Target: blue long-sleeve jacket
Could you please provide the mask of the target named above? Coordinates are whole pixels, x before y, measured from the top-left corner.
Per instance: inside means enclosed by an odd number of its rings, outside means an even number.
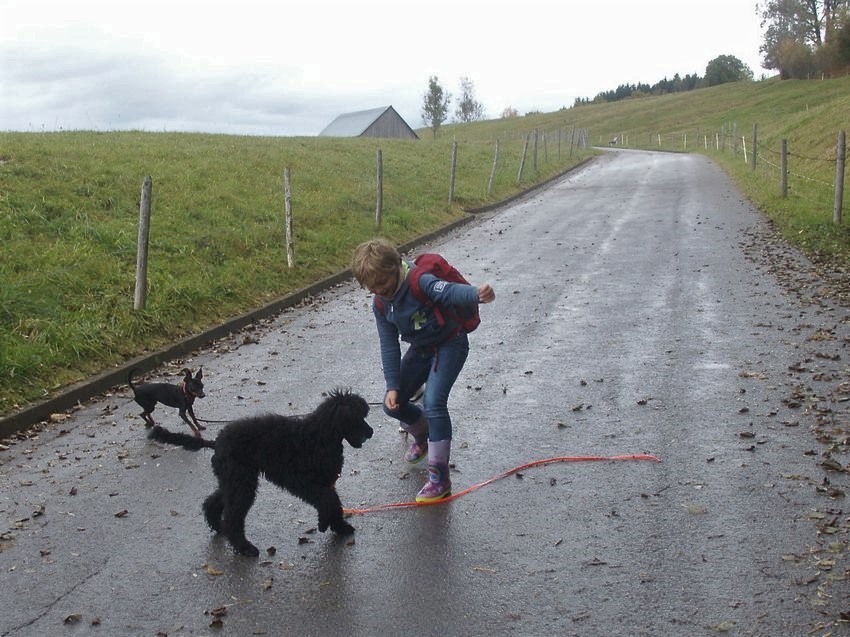
[[[383,312],[373,301],[373,306],[379,339],[383,369],[387,390],[398,389],[401,354],[399,338],[416,348],[427,349],[436,346],[452,337],[458,331],[458,324],[444,312],[444,325],[440,326],[432,309],[418,301],[409,287],[408,275],[413,263],[404,260],[402,267],[403,282],[391,298],[381,297]],[[420,287],[425,296],[441,307],[459,306],[472,308],[479,303],[477,286],[445,281],[429,273],[423,273],[420,278]]]

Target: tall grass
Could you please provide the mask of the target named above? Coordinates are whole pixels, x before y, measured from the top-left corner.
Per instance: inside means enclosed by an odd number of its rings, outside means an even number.
[[[400,244],[464,215],[462,208],[496,201],[567,168],[591,152],[586,150],[559,162],[552,159],[525,173],[522,184],[515,183],[522,137],[501,141],[501,167],[492,195],[486,196],[495,138],[486,136],[460,142],[454,205],[447,205],[452,137],[418,141],[314,138],[272,138],[133,132],[66,132],[58,133],[0,133],[0,414],[6,414],[87,376],[266,303],[348,266],[353,245],[375,234],[377,149],[383,156],[383,233]],[[153,181],[148,303],[143,311],[133,312],[135,262],[141,183],[147,174]],[[282,173],[287,166],[292,174],[295,268],[287,267]]]

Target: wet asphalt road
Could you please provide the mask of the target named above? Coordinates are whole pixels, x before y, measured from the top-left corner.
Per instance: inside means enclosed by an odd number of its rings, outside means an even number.
[[[354,538],[317,533],[314,510],[264,482],[247,521],[247,535],[261,550],[260,559],[238,557],[206,528],[199,505],[213,487],[208,450],[195,453],[151,443],[126,388],[80,408],[64,421],[0,453],[0,636],[89,635],[582,635],[820,635],[848,592],[846,581],[829,582],[813,565],[823,544],[817,521],[827,514],[846,520],[842,501],[817,492],[826,477],[837,486],[847,475],[824,470],[812,393],[839,410],[847,380],[845,311],[806,293],[811,271],[806,261],[772,241],[764,223],[717,167],[699,156],[619,151],[610,153],[535,195],[485,217],[426,247],[442,252],[476,283],[491,282],[498,299],[482,308],[482,326],[471,336],[472,352],[450,401],[454,421],[453,480],[456,491],[531,461],[559,457],[653,454],[661,460],[561,462],[524,470],[441,506],[354,514]],[[256,412],[305,413],[320,403],[322,392],[344,385],[377,402],[384,392],[368,294],[348,282],[255,328],[225,339],[151,378],[178,382],[179,367],[203,365],[207,397],[195,404],[200,419],[225,420]],[[338,491],[349,509],[410,500],[424,481],[424,467],[409,469],[400,460],[405,445],[394,424],[375,406],[368,419],[377,432],[360,450],[348,449]],[[173,410],[158,407],[153,416],[171,430],[187,430]],[[819,386],[800,399],[801,387]]]

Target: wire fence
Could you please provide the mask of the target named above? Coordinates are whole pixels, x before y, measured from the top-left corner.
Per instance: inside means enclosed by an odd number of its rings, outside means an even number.
[[[697,130],[691,133],[684,131],[665,133],[655,132],[630,134],[620,133],[608,139],[608,146],[623,146],[672,151],[694,151],[732,153],[734,159],[750,165],[753,172],[769,179],[776,179],[782,198],[788,197],[789,178],[799,184],[804,184],[820,191],[822,196],[832,195],[832,211],[833,223],[842,224],[844,185],[846,170],[846,131],[838,131],[836,144],[833,149],[825,149],[819,156],[795,152],[787,139],[781,139],[778,149],[758,141],[758,125],[753,125],[750,136],[739,134],[736,125],[724,125],[721,130],[710,133]],[[827,175],[833,178],[827,182]]]

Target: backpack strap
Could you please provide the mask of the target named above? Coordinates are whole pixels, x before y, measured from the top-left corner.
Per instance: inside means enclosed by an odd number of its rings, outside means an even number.
[[[422,291],[420,279],[425,270],[425,268],[414,266],[410,271],[408,277],[408,282],[410,290],[419,303],[431,309],[434,314],[439,326],[442,327],[445,323],[445,319],[439,306],[433,301]]]

